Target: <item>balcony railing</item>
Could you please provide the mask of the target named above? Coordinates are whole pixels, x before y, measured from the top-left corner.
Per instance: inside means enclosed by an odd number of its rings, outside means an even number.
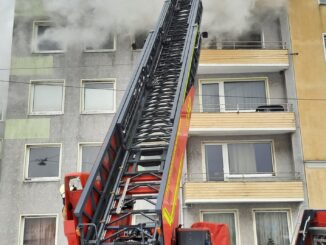
[[[195,105],[193,109],[193,112],[205,112],[209,113],[228,112],[293,112],[293,105],[288,103],[269,104],[259,103],[239,103],[229,104],[231,103],[223,104],[209,104],[205,103],[204,105]]]
[[[263,172],[247,173],[249,172],[243,173],[212,173],[202,172],[200,173],[189,173],[185,174],[184,178],[185,182],[216,182],[227,181],[234,182],[238,181],[245,182],[273,181],[284,181],[303,180],[303,174],[299,172]]]
[[[213,49],[223,49],[227,50],[246,49],[259,49],[274,50],[287,49],[287,45],[286,42],[278,41],[237,41],[231,40],[229,41],[220,41],[212,42],[206,45],[204,45],[204,48]]]

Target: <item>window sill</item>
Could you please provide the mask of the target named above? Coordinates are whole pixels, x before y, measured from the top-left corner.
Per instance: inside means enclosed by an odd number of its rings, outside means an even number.
[[[116,49],[96,49],[94,50],[85,50],[82,52],[87,53],[112,53],[116,52]]]
[[[115,111],[89,111],[89,112],[84,111],[80,113],[82,114],[80,115],[89,115],[104,114],[114,114],[117,112]]]
[[[58,51],[52,50],[54,51],[48,50],[50,51],[32,51],[33,54],[62,54],[66,52],[65,50],[56,50]]]
[[[31,112],[27,115],[32,116],[51,116],[60,115],[64,115],[64,112],[41,112],[43,113],[39,112]]]
[[[58,182],[60,181],[60,177],[46,177],[42,178],[33,178],[29,179],[25,178],[23,181],[24,183],[45,182]]]

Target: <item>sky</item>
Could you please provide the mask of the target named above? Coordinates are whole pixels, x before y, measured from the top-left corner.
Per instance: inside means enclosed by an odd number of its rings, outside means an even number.
[[[0,50],[0,107],[2,104],[1,102],[6,100],[7,93],[5,92],[7,89],[8,83],[4,82],[9,80],[9,72],[10,64],[11,50],[12,32],[13,22],[14,8],[15,0],[0,0],[0,43],[1,41]],[[0,109],[1,111],[1,106]]]

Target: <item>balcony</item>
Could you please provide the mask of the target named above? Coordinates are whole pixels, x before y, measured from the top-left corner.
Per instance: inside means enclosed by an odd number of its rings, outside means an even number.
[[[295,132],[296,128],[295,121],[295,116],[291,104],[263,105],[259,104],[236,104],[234,105],[216,105],[213,107],[199,108],[194,108],[191,118],[189,134],[194,136],[199,135],[203,136],[205,135],[209,136],[232,135],[255,135],[278,134],[290,133]]]
[[[258,41],[225,41],[217,43],[216,45],[201,49],[201,53],[198,71],[199,74],[233,73],[260,72],[278,72],[289,68],[289,62],[288,51],[285,43],[278,41],[269,42],[265,41],[264,42]]]
[[[304,199],[304,191],[302,178],[299,173],[281,173],[273,174],[269,173],[263,174],[259,174],[259,178],[257,174],[251,175],[247,174],[234,175],[226,174],[220,178],[223,181],[206,181],[206,174],[200,173],[196,174],[187,174],[184,186],[184,198],[186,204],[197,203],[221,203],[268,202],[302,202]]]

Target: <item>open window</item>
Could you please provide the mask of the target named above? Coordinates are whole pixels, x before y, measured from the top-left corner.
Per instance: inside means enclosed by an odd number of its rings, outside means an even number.
[[[143,48],[146,41],[146,40],[148,33],[144,31],[140,31],[142,32],[137,32],[134,37],[133,39],[132,46],[132,50],[136,51],[137,50],[141,50]]]
[[[40,53],[59,53],[64,51],[64,47],[63,43],[59,41],[58,36],[57,38],[54,29],[55,31],[55,25],[53,22],[47,21],[34,21],[33,32],[33,52]]]
[[[109,34],[103,42],[99,42],[99,43],[94,41],[94,42],[87,43],[85,46],[85,52],[112,52],[116,50],[116,36],[113,34]]]

